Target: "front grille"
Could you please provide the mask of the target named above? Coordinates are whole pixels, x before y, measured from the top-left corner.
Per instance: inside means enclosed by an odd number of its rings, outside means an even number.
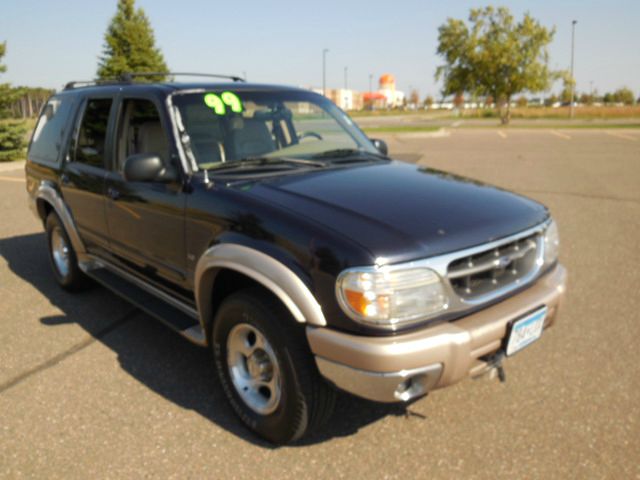
[[[541,242],[540,234],[536,233],[527,237],[487,250],[476,253],[470,256],[457,259],[448,264],[447,277],[453,290],[463,300],[469,301],[478,300],[485,296],[494,294],[499,290],[509,288],[525,282],[538,268],[538,259]]]

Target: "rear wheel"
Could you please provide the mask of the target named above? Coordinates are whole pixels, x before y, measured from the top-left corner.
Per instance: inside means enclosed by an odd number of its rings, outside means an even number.
[[[70,291],[77,291],[87,286],[89,282],[88,277],[79,269],[76,254],[65,229],[59,217],[55,212],[51,212],[47,217],[45,224],[49,257],[53,273],[56,280],[61,287]]]
[[[331,415],[335,401],[335,392],[319,375],[305,337],[303,328],[294,321],[279,302],[257,288],[236,293],[226,299],[219,309],[215,319],[212,335],[213,351],[217,372],[226,395],[236,413],[245,424],[259,435],[272,442],[281,444],[294,441],[320,427]]]

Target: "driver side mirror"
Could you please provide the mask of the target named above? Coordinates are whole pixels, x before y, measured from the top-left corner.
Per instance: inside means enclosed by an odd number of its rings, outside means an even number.
[[[169,182],[177,179],[177,173],[174,167],[167,167],[160,158],[159,156],[152,154],[136,154],[128,157],[125,161],[123,171],[124,179],[129,182]]]
[[[386,156],[388,155],[388,147],[385,141],[384,141],[380,139],[370,139],[376,149],[382,154]]]

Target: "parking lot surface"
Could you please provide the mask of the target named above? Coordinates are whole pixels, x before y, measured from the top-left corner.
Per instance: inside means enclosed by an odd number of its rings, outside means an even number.
[[[216,380],[209,352],[194,346],[101,287],[74,296],[58,289],[49,270],[42,227],[27,208],[23,172],[4,164],[0,170],[0,475],[4,478],[418,478],[640,478],[640,130],[519,130],[472,129],[447,131],[437,136],[421,133],[386,136],[393,157],[472,177],[527,195],[548,205],[561,228],[561,260],[570,272],[568,293],[557,324],[538,342],[507,361],[505,385],[495,380],[468,380],[417,401],[407,408],[379,405],[342,395],[331,423],[316,435],[295,446],[273,448],[245,430],[231,411]]]

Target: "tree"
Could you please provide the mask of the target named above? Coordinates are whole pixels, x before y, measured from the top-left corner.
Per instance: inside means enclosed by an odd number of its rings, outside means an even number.
[[[430,95],[426,97],[424,101],[424,106],[429,109],[431,108],[434,102],[434,98]]]
[[[557,95],[553,94],[552,93],[545,101],[545,105],[548,106],[552,106],[560,101]]]
[[[508,123],[510,118],[510,104],[513,96],[524,91],[537,92],[546,90],[556,73],[549,71],[547,46],[553,39],[555,29],[547,29],[527,13],[519,23],[515,23],[514,18],[506,7],[496,8],[489,6],[481,9],[471,9],[469,17],[469,27],[464,21],[450,18],[439,29],[439,42],[437,53],[444,58],[445,64],[437,68],[435,78],[444,80],[444,94],[454,94],[462,91],[481,96],[491,95],[502,106],[501,113],[502,123]]]
[[[417,90],[415,89],[413,89],[410,94],[409,101],[409,103],[415,106],[417,106],[419,102],[419,94]]]
[[[5,120],[10,114],[10,107],[19,94],[8,83],[0,84],[0,162],[5,161],[13,160],[22,156],[24,152],[24,144],[25,128],[23,122],[13,122]],[[6,51],[6,41],[0,44],[0,73],[6,72],[6,66],[1,63]]]
[[[572,88],[575,89],[575,79],[571,77],[569,72],[564,71],[560,73],[563,83],[563,88],[560,95],[561,102],[564,104],[568,104],[571,103]],[[574,102],[576,97],[578,96],[574,89]]]
[[[103,54],[100,58],[97,74],[100,79],[116,78],[126,72],[167,72],[168,68],[161,52],[155,45],[154,33],[149,21],[142,8],[135,9],[135,0],[119,0],[116,13],[111,22],[105,34],[105,44],[103,50]],[[150,80],[156,81],[162,77],[156,77]]]
[[[580,103],[586,105],[592,105],[594,102],[594,95],[592,94],[582,93],[579,98]]]
[[[628,87],[623,87],[616,90],[613,94],[613,101],[617,103],[622,103],[626,105],[630,105],[634,103],[634,94]]]
[[[517,99],[517,101],[516,103],[518,107],[527,107],[528,103],[528,101],[526,97],[525,96],[521,96]]]
[[[463,107],[464,103],[464,97],[462,93],[458,93],[454,96],[453,100],[453,104],[457,110]]]

